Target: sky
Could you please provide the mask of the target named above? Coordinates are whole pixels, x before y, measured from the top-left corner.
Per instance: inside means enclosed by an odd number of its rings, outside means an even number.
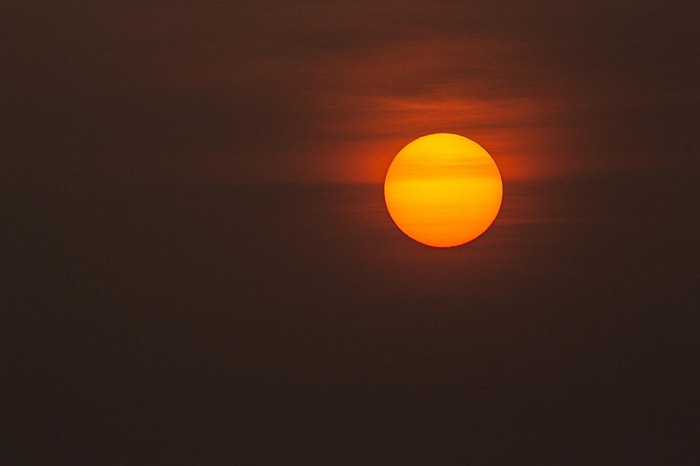
[[[505,177],[536,178],[644,167],[659,169],[667,165],[657,156],[660,150],[671,150],[682,160],[690,159],[693,149],[686,141],[692,119],[697,116],[697,67],[692,59],[695,9],[690,3],[636,2],[533,2],[523,6],[508,2],[431,2],[400,2],[207,2],[195,8],[187,3],[129,2],[112,5],[75,2],[47,5],[40,1],[6,5],[4,54],[11,62],[4,91],[14,113],[12,132],[23,139],[15,144],[40,159],[29,175],[50,178],[41,168],[57,170],[72,178],[144,179],[210,180],[219,177],[226,182],[275,181],[380,182],[393,154],[418,135],[440,131],[466,132],[498,155]],[[633,161],[619,148],[637,144]],[[635,141],[640,133],[649,136],[644,142]]]
[[[538,465],[695,464],[699,404],[696,391],[698,305],[697,126],[700,122],[697,5],[689,1],[381,1],[5,2],[0,8],[3,219],[0,301],[4,374],[0,396],[11,449],[0,454],[3,464],[423,464]],[[503,177],[504,199],[498,219],[482,237],[458,249],[432,249],[413,242],[393,225],[383,202],[382,183],[393,156],[414,138],[435,132],[455,132],[478,142],[492,155]]]

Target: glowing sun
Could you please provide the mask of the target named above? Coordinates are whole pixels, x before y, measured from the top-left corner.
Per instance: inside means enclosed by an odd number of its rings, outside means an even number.
[[[426,245],[436,247],[454,247],[470,242],[486,231],[496,218],[502,202],[503,188],[500,172],[491,156],[477,143],[459,135],[447,133],[437,133],[418,138],[406,145],[394,158],[387,172],[384,185],[385,202],[391,217],[401,231],[411,238]]]

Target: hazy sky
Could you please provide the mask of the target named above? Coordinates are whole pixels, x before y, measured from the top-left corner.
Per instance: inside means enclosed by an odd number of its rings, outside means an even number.
[[[263,180],[343,182],[380,181],[393,154],[418,135],[436,131],[454,131],[472,137],[493,153],[507,178],[553,177],[592,171],[658,169],[689,162],[697,146],[689,137],[698,116],[698,66],[693,58],[697,9],[693,2],[534,2],[484,1],[464,3],[444,2],[200,2],[196,5],[183,2],[16,2],[3,6],[3,56],[7,63],[2,92],[11,133],[10,150],[23,160],[36,159],[23,167],[31,176],[110,179]]]
[[[700,464],[697,451],[698,255],[697,130],[700,118],[698,1],[208,1],[65,1],[5,1],[0,4],[0,177],[2,184],[0,251],[0,385],[1,464],[212,465],[665,465]],[[430,132],[455,132],[473,139],[489,151],[503,174],[504,199],[499,216],[483,237],[457,249],[430,249],[405,237],[393,224],[384,205],[381,182],[393,156],[408,142]]]

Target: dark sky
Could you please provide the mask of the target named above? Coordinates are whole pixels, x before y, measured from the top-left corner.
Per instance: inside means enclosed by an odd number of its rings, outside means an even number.
[[[464,465],[681,465],[698,463],[698,255],[697,128],[700,121],[699,7],[691,1],[501,1],[207,2],[4,2],[0,9],[0,91],[2,206],[0,321],[2,336],[1,419],[7,433],[0,452],[1,464]],[[392,157],[410,140],[430,132],[456,132],[477,141],[491,153],[504,177],[503,211],[487,234],[458,249],[425,248],[400,234],[385,211],[381,183]]]

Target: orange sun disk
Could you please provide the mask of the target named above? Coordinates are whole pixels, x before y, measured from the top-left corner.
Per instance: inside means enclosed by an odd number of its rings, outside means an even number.
[[[503,193],[503,188],[500,173],[493,159],[482,147],[475,142],[459,135],[448,133],[438,133],[421,137],[408,144],[396,155],[387,172],[384,185],[385,202],[391,217],[401,231],[411,238],[426,245],[436,247],[454,247],[470,242],[486,231],[494,221],[500,209]]]

